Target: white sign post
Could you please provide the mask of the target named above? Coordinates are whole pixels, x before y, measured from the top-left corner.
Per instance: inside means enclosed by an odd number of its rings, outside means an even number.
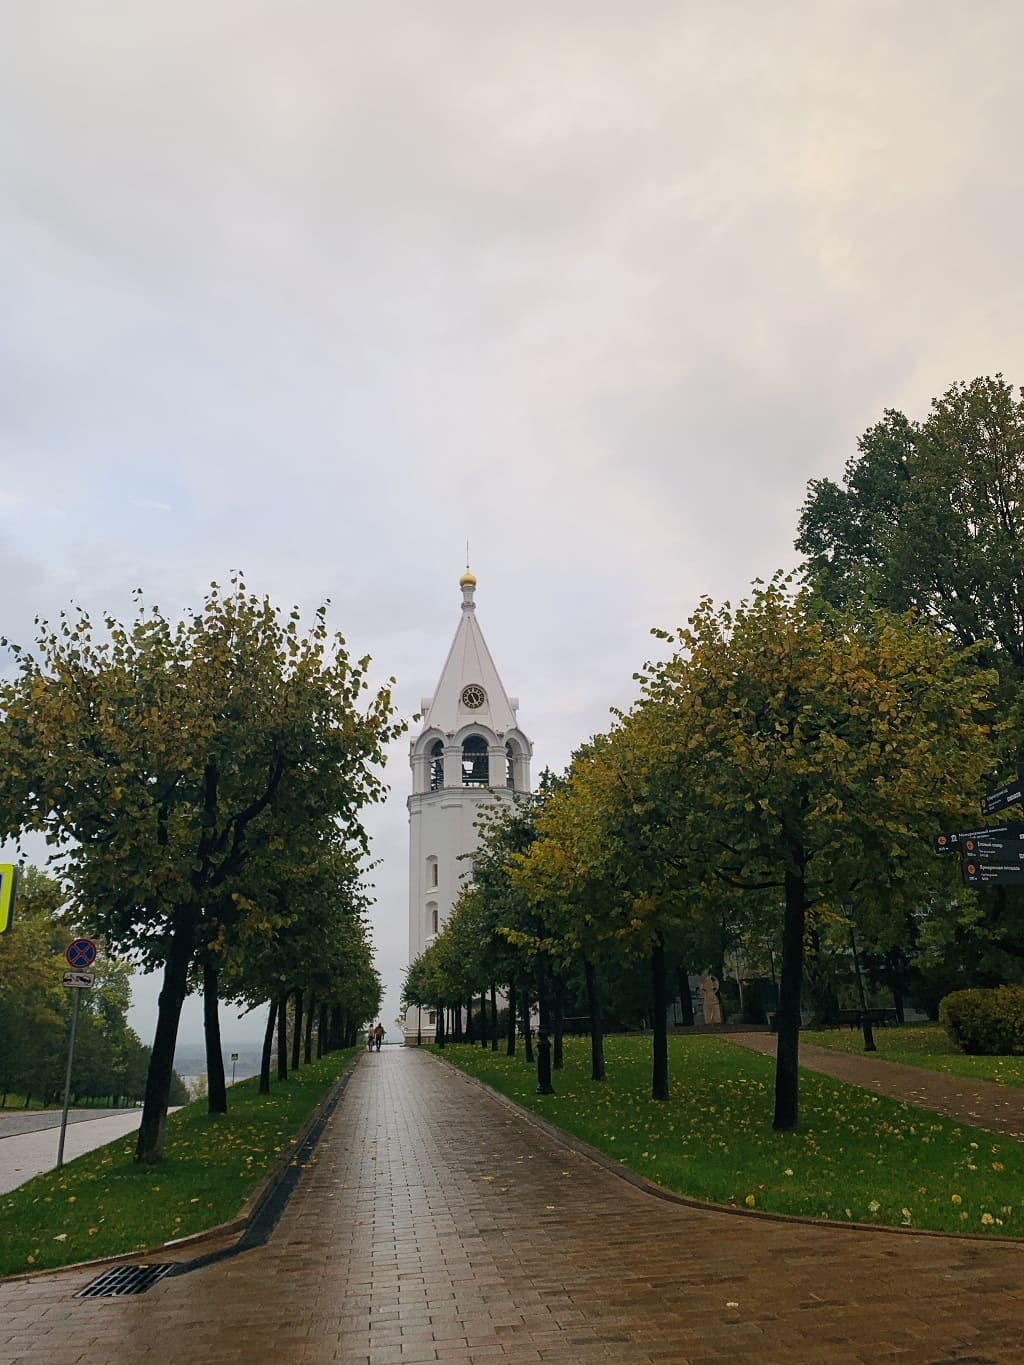
[[[65,955],[72,969],[64,973],[63,985],[76,989],[73,997],[72,1016],[57,1161],[57,1169],[62,1168],[67,1123],[74,1051],[81,995],[79,989],[93,987],[94,975],[86,969],[94,962],[97,952],[97,946],[92,940],[80,938],[70,944]]]

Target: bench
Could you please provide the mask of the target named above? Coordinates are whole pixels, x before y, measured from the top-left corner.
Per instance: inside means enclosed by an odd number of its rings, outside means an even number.
[[[870,1008],[865,1010],[857,1009],[839,1011],[838,1026],[846,1026],[852,1029],[862,1027],[865,1022],[875,1025],[886,1026],[898,1023],[898,1018],[895,1008]]]

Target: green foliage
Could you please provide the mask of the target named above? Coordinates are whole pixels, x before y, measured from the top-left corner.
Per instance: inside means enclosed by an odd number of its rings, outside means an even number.
[[[334,817],[350,817],[384,790],[375,769],[385,745],[404,727],[393,724],[390,690],[383,687],[360,712],[369,660],[351,663],[341,636],[330,637],[323,608],[306,634],[299,634],[297,611],[286,617],[236,579],[229,594],[212,585],[201,611],[175,624],[143,605],[128,627],[109,617],[98,631],[84,612],[41,631],[37,656],[15,648],[20,674],[0,687],[4,719],[0,735],[0,828],[6,836],[31,828],[46,833],[92,922],[150,967],[161,963],[176,908],[197,903],[216,917],[224,902],[212,893],[233,886],[256,844],[300,860]]]
[[[1004,985],[992,989],[974,988],[954,992],[944,998],[939,1007],[939,1017],[951,1040],[967,1054],[992,1056],[1024,1053],[1024,986]]]
[[[962,646],[987,640],[1018,675],[1024,666],[1024,539],[1019,518],[1024,501],[1024,395],[998,375],[957,383],[932,403],[931,412],[920,424],[892,409],[859,440],[858,455],[847,463],[843,488],[828,479],[812,480],[802,512],[796,546],[808,557],[803,574],[819,598],[834,605],[880,606],[897,612],[913,608],[934,620]]]
[[[198,1232],[234,1218],[248,1197],[272,1168],[352,1057],[352,1050],[335,1052],[290,1077],[269,1096],[258,1096],[256,1077],[233,1086],[231,1115],[209,1116],[200,1100],[168,1117],[166,1159],[157,1171],[132,1162],[134,1143],[125,1137],[87,1154],[0,1197],[0,1275],[61,1266],[88,1259],[125,1254]]]
[[[678,1082],[674,1099],[662,1104],[650,1100],[646,1041],[635,1037],[608,1038],[608,1080],[600,1087],[589,1080],[586,1042],[567,1038],[565,1064],[555,1096],[538,1097],[532,1073],[520,1061],[470,1048],[448,1048],[444,1055],[463,1069],[636,1172],[678,1193],[727,1205],[872,1225],[1024,1236],[1024,1148],[1020,1144],[810,1072],[802,1076],[802,1120],[799,1132],[772,1132],[772,1067],[769,1059],[713,1037],[670,1037],[671,1069]],[[507,1175],[497,1166],[495,1172],[514,1202],[519,1168],[510,1162]],[[571,1171],[565,1174],[564,1204],[569,1208],[575,1198]]]
[[[164,978],[139,1141],[140,1160],[159,1161],[178,1019],[196,954],[225,951],[246,937],[272,939],[296,914],[275,892],[331,847],[366,847],[358,813],[385,791],[378,772],[387,744],[405,728],[394,719],[389,684],[367,698],[369,659],[351,660],[343,637],[329,634],[324,606],[304,633],[297,609],[285,615],[235,577],[227,593],[213,583],[200,610],[175,623],[142,603],[128,626],[108,616],[98,630],[83,611],[41,628],[35,656],[13,645],[19,672],[0,687],[0,837],[31,829],[44,832],[92,927],[148,967],[164,966]]]
[[[76,912],[59,881],[30,866],[23,870],[18,912],[12,929],[0,939],[0,1097],[19,1095],[26,1104],[32,1096],[53,1104],[62,1093],[66,1064],[72,996],[62,985],[66,946],[77,933]],[[128,964],[103,952],[94,966],[95,988],[82,993],[71,1090],[74,1104],[104,1098],[111,1104],[135,1101],[143,1096],[148,1052],[127,1024],[130,993]]]
[[[646,704],[665,714],[664,761],[676,783],[694,793],[689,834],[719,851],[712,868],[739,885],[783,884],[786,871],[805,878],[808,900],[838,907],[850,898],[866,904],[891,903],[909,876],[924,876],[934,867],[925,842],[940,820],[954,818],[970,807],[994,758],[984,726],[975,719],[989,708],[993,675],[981,673],[930,627],[897,617],[812,619],[804,595],[792,595],[778,578],[734,609],[704,601],[686,629],[666,637],[677,649],[667,663],[648,666],[644,678]]]

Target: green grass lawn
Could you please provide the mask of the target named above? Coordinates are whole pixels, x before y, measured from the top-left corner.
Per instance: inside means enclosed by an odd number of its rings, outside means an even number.
[[[941,1025],[933,1023],[904,1025],[900,1027],[876,1027],[873,1032],[878,1051],[874,1055],[886,1060],[909,1064],[968,1078],[990,1080],[1007,1086],[1024,1086],[1024,1056],[968,1056],[956,1049]],[[863,1054],[863,1034],[859,1028],[854,1030],[845,1029],[802,1031],[801,1040],[840,1051]]]
[[[614,1037],[606,1040],[608,1080],[601,1086],[589,1080],[589,1039],[566,1039],[564,1070],[554,1073],[555,1096],[537,1097],[535,1073],[521,1060],[464,1045],[445,1047],[443,1057],[637,1172],[677,1192],[717,1203],[840,1221],[1024,1237],[1024,1145],[802,1070],[800,1126],[796,1133],[778,1134],[771,1129],[775,1061],[710,1036],[669,1038],[672,1099],[666,1104],[650,1100],[650,1038]]]
[[[135,1135],[118,1140],[66,1164],[61,1171],[42,1175],[0,1198],[0,1275],[71,1264],[78,1261],[126,1253],[192,1234],[232,1219],[298,1133],[299,1129],[353,1056],[354,1049],[335,1052],[293,1074],[285,1084],[274,1084],[271,1096],[258,1096],[258,1077],[240,1082],[229,1090],[229,1115],[214,1118],[207,1114],[205,1096],[168,1117],[163,1163],[155,1167],[134,1164]]]

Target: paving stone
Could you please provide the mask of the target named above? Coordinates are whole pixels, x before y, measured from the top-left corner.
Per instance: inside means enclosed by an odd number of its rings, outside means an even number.
[[[0,1286],[0,1365],[20,1360],[70,1365],[177,1363],[183,1354],[204,1364],[409,1365],[544,1361],[561,1365],[736,1362],[848,1365],[884,1360],[992,1365],[1024,1360],[1020,1325],[1024,1311],[1024,1247],[778,1223],[671,1205],[636,1189],[558,1144],[426,1054],[396,1048],[361,1063],[267,1246],[160,1283],[139,1298],[72,1301],[70,1296],[96,1274],[90,1269]]]

